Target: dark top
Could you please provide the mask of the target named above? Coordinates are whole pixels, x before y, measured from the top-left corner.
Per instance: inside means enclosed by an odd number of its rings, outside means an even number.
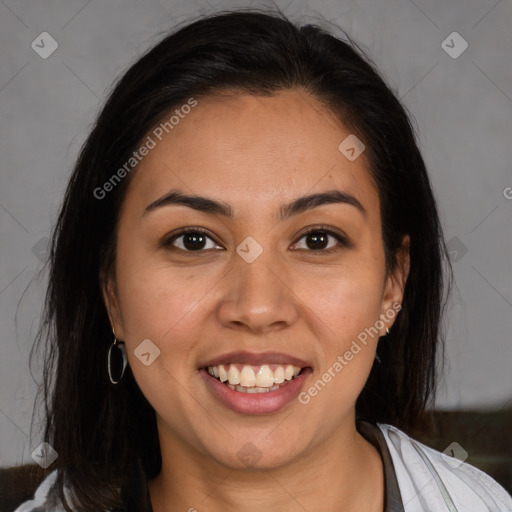
[[[382,432],[377,425],[362,421],[358,421],[356,425],[359,433],[375,447],[381,456],[383,462],[385,482],[385,506],[383,512],[403,512],[404,508],[392,459]],[[132,473],[128,484],[123,491],[123,500],[126,505],[126,511],[133,512],[153,512],[150,500],[149,491],[145,474],[140,464]]]
[[[385,485],[384,512],[403,512],[404,508],[398,483],[396,474],[393,463],[386,441],[382,432],[378,426],[360,420],[356,425],[358,432],[376,448],[380,455],[383,463],[384,471]]]

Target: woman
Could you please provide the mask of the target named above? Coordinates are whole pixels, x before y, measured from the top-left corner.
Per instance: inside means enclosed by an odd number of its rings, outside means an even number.
[[[405,433],[419,425],[435,394],[435,361],[442,341],[440,323],[450,276],[442,232],[431,187],[406,111],[359,49],[313,26],[296,27],[282,16],[251,12],[231,12],[199,20],[168,36],[135,64],[116,85],[83,149],[69,184],[53,239],[45,334],[50,341],[46,375],[47,421],[45,438],[58,455],[33,499],[17,511],[90,510],[184,511],[257,510],[429,511],[512,511],[512,499],[493,479],[476,469],[420,444]]]

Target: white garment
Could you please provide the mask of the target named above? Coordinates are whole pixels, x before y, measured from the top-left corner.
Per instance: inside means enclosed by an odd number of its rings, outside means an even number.
[[[475,467],[452,458],[413,439],[395,427],[384,424],[377,424],[383,433],[394,464],[405,512],[512,512],[512,497],[491,477]]]
[[[392,458],[404,507],[403,512],[512,512],[512,497],[494,479],[471,465],[459,461],[429,447],[413,439],[395,427],[385,424],[377,424],[384,436]],[[46,505],[46,496],[56,476],[56,469],[38,486],[34,499],[21,505],[14,512],[56,512],[64,512],[62,507],[50,509]]]
[[[54,470],[41,482],[35,493],[34,498],[21,504],[14,512],[31,512],[39,507],[46,512],[51,510],[47,506],[47,501],[46,497],[57,475],[57,470]],[[50,512],[59,512],[64,511],[63,507],[55,509]]]

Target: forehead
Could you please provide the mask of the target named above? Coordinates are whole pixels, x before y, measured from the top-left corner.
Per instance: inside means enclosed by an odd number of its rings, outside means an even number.
[[[249,206],[256,201],[259,205],[292,199],[296,196],[330,188],[338,188],[358,196],[361,202],[378,203],[378,195],[370,175],[367,158],[364,152],[356,159],[350,162],[339,150],[339,144],[352,134],[328,109],[303,90],[291,90],[277,93],[269,98],[244,94],[227,97],[208,97],[197,100],[197,105],[186,114],[182,112],[178,122],[159,139],[151,132],[155,145],[142,160],[129,187],[126,200],[137,203],[138,210],[172,188],[180,188],[190,194],[207,195],[227,201],[236,207]],[[164,118],[165,123],[172,113]]]

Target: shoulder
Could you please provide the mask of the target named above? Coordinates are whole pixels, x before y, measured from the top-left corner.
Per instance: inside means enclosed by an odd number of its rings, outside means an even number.
[[[425,510],[470,510],[476,512],[512,512],[512,498],[503,487],[487,474],[455,457],[450,456],[433,449],[415,440],[400,430],[390,425],[377,423],[383,434],[392,458],[406,512],[421,512]]]
[[[19,495],[10,500],[8,505],[4,506],[3,500],[0,503],[0,512],[66,512],[63,503],[57,495],[55,487],[57,479],[62,473],[64,469],[55,469],[38,480],[39,481],[36,489],[34,485],[31,492],[25,494],[25,499],[19,499]],[[128,499],[125,505],[131,505],[144,499],[141,489],[141,485],[146,482],[141,479],[137,483],[130,481],[127,489],[117,488],[117,492],[123,491],[127,493]],[[72,492],[64,481],[64,494],[68,503],[73,503]],[[144,503],[145,508],[138,505],[134,510],[151,510],[147,503]],[[101,512],[109,512],[103,508]]]
[[[2,500],[2,505],[1,512],[64,512],[64,508],[51,506],[48,498],[50,490],[57,476],[57,469],[47,474],[42,475],[42,479],[34,485],[33,480],[31,490],[27,485],[27,470],[24,470],[20,480],[17,479],[10,484],[6,481],[6,486],[18,486],[20,483],[24,488],[24,497],[20,499],[22,495],[9,493],[6,500]],[[12,472],[16,468],[9,468],[8,472]]]

